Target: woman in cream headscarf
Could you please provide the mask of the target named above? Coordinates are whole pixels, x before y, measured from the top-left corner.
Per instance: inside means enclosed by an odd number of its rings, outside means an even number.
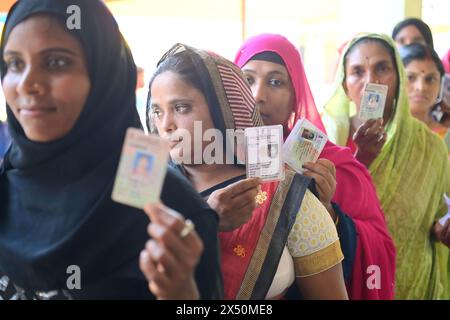
[[[337,72],[335,93],[326,105],[323,118],[330,139],[338,144],[352,147],[365,163],[373,177],[382,206],[385,212],[389,228],[397,248],[396,299],[436,299],[449,297],[448,280],[448,249],[438,243],[442,241],[449,247],[449,220],[443,227],[435,221],[447,211],[442,195],[450,190],[450,178],[446,148],[442,141],[423,124],[411,116],[405,90],[405,74],[402,62],[395,48],[395,44],[388,36],[375,34],[362,34],[354,38],[344,49]],[[377,83],[389,86],[383,119],[369,120],[363,123],[356,115],[366,83]]]

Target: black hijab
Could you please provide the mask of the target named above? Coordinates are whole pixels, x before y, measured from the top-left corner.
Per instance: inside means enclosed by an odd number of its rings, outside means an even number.
[[[0,47],[1,55],[9,35],[16,25],[35,14],[50,14],[58,19],[65,25],[68,6],[75,4],[81,9],[81,30],[66,30],[80,41],[84,49],[91,85],[91,90],[84,108],[72,130],[61,139],[47,143],[32,142],[26,137],[22,128],[8,107],[8,121],[12,136],[12,145],[0,170],[0,273],[6,274],[14,284],[33,292],[67,288],[68,270],[69,265],[77,265],[81,271],[82,290],[69,292],[71,296],[77,298],[151,298],[147,282],[138,267],[138,257],[148,238],[147,231],[148,219],[142,211],[111,201],[111,193],[125,132],[128,127],[141,127],[135,103],[136,69],[131,53],[123,38],[113,17],[104,4],[98,0],[20,0],[13,6],[8,15]],[[204,251],[196,271],[196,279],[202,299],[221,298],[223,293],[217,234],[218,217],[201,198],[184,177],[169,168],[164,182],[161,197],[163,203],[180,212],[195,223],[197,231],[204,244]],[[7,70],[2,59],[0,66],[2,80]]]
[[[0,269],[21,287],[44,290],[66,287],[68,265],[79,265],[86,283],[95,280],[103,273],[111,272],[138,253],[138,248],[142,249],[147,237],[144,232],[131,232],[148,223],[146,217],[141,211],[126,208],[127,219],[124,219],[124,207],[111,201],[111,190],[126,128],[141,126],[135,106],[136,69],[129,49],[126,45],[111,14],[100,1],[84,0],[75,1],[71,0],[22,0],[17,2],[9,12],[0,48],[2,54],[10,33],[15,26],[35,14],[51,14],[64,24],[68,16],[65,9],[74,3],[81,8],[81,30],[67,30],[81,42],[85,51],[91,84],[91,90],[84,108],[74,127],[64,138],[48,143],[39,143],[28,140],[22,128],[8,107],[8,122],[12,138],[12,146],[6,154],[0,177],[1,198],[0,211]],[[7,70],[3,60],[0,65],[2,80]]]

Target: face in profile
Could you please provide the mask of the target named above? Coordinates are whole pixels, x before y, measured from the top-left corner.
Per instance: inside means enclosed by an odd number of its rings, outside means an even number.
[[[36,15],[25,20],[16,26],[11,32],[5,46],[2,58],[7,68],[2,84],[6,100],[14,115],[22,127],[28,139],[38,142],[49,142],[64,137],[74,126],[86,102],[91,87],[83,49],[81,43],[69,34],[67,30],[54,18],[48,15]]]
[[[250,60],[242,69],[245,76],[250,86],[265,125],[282,125],[286,124],[294,111],[295,94],[289,74],[286,68],[282,65],[272,62],[257,60]]]
[[[208,104],[203,94],[196,88],[188,83],[179,75],[171,71],[166,71],[154,78],[151,88],[151,118],[153,123],[156,127],[160,136],[169,140],[171,149],[170,154],[172,159],[180,164],[186,158],[183,153],[186,149],[182,146],[190,143],[190,164],[194,163],[194,138],[199,136],[203,137],[203,133],[208,129],[215,128],[210,114]],[[202,131],[194,135],[194,122],[201,123]],[[195,143],[202,145],[202,155],[204,149],[211,142],[195,141]],[[189,138],[191,142],[182,141]]]
[[[365,87],[369,83],[375,83],[389,86],[386,100],[386,105],[385,112],[390,112],[395,98],[398,81],[397,71],[393,60],[388,50],[380,43],[370,41],[356,44],[347,55],[345,67],[345,79],[343,85],[348,98],[356,104],[359,113],[359,110]]]
[[[427,59],[423,60],[412,60],[405,68],[407,75],[407,91],[409,103],[411,110],[414,115],[427,114],[435,103],[439,95],[441,84],[441,80],[440,73],[435,64],[431,59]]]

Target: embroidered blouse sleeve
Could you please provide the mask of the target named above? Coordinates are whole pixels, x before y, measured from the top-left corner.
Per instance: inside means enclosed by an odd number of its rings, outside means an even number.
[[[340,245],[336,228],[329,214],[325,208],[315,196],[307,189],[300,210],[297,215],[294,225],[288,237],[288,249],[294,260],[295,272],[297,277],[305,277],[320,273],[327,270],[341,262],[344,257]]]

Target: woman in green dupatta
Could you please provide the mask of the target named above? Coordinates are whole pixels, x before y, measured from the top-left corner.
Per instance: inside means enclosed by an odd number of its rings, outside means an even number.
[[[287,171],[284,181],[263,183],[256,199],[258,205],[247,222],[231,230],[219,233],[222,261],[222,267],[226,299],[275,299],[283,297],[291,286],[297,287],[305,299],[346,299],[347,295],[343,278],[341,262],[343,258],[335,226],[326,209],[308,188],[312,179]],[[262,125],[262,121],[249,87],[240,69],[229,61],[211,53],[177,44],[163,56],[151,81],[147,111],[150,130],[171,141],[171,157],[202,196],[208,199],[216,192],[227,194],[240,193],[233,186],[245,178],[245,168],[236,161],[225,161],[223,149],[226,145],[227,132],[241,131],[245,128]],[[205,155],[210,147],[211,136],[205,141],[206,132],[214,133],[215,152],[213,161],[208,161]],[[195,150],[200,150],[203,158],[195,160]],[[240,208],[236,205],[237,213],[246,210],[243,200]],[[215,210],[224,201],[219,198],[219,205],[209,202]],[[255,194],[251,200],[255,202]]]
[[[443,142],[423,124],[411,116],[405,88],[405,72],[394,42],[388,36],[376,34],[361,34],[348,43],[342,54],[336,78],[336,91],[324,108],[323,119],[330,139],[337,144],[352,147],[357,154],[361,151],[374,181],[392,235],[397,248],[396,299],[449,299],[448,275],[449,271],[449,257],[448,248],[438,242],[440,241],[449,246],[449,220],[443,227],[435,221],[448,211],[442,194],[450,192],[450,176],[446,148]],[[366,83],[384,84],[389,86],[383,119],[363,121],[358,118],[357,113]]]

